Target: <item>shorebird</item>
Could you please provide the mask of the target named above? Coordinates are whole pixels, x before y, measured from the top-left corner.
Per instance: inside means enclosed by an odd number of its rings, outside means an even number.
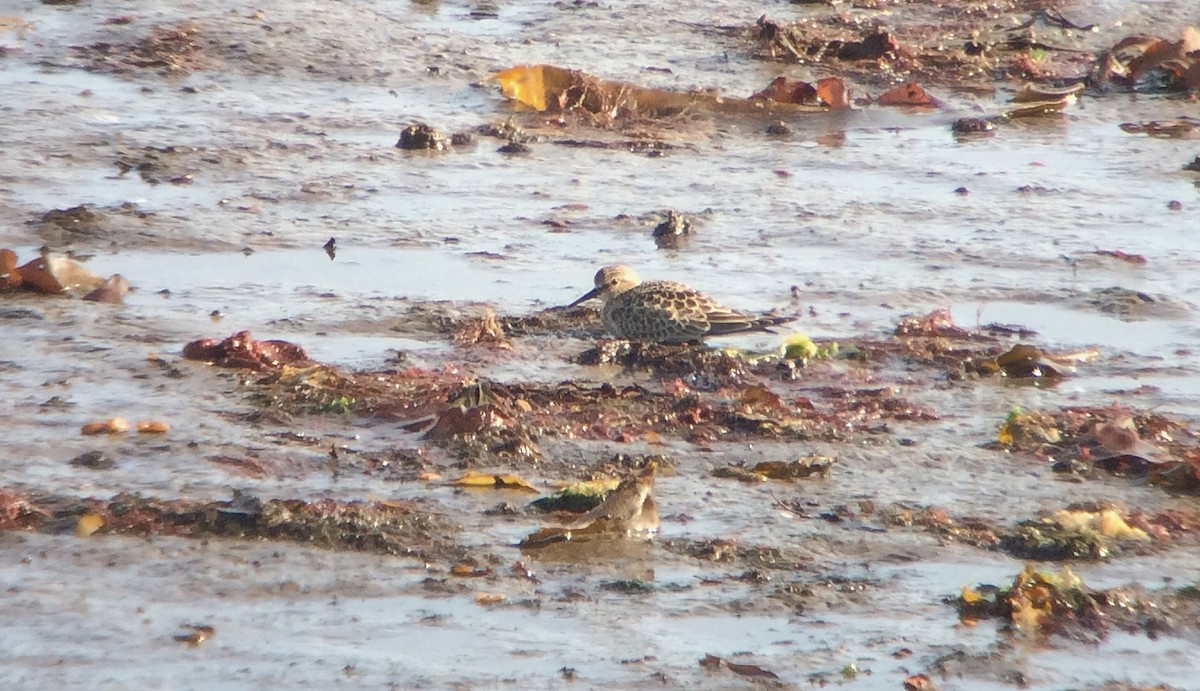
[[[565,525],[542,528],[523,539],[518,545],[524,549],[537,548],[560,542],[585,540],[596,536],[621,537],[641,537],[653,535],[658,531],[660,519],[653,495],[657,462],[651,460],[638,475],[624,480],[598,505],[586,513]]]
[[[600,298],[605,301],[600,313],[604,325],[613,336],[622,339],[672,343],[696,342],[707,337],[751,331],[764,331],[773,326],[792,321],[795,317],[760,317],[744,314],[721,305],[706,295],[683,284],[666,281],[642,281],[632,269],[621,265],[602,267],[595,275],[594,288],[568,306],[573,307],[593,298]]]

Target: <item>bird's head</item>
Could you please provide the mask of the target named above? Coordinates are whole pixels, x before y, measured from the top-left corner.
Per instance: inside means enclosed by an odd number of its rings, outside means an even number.
[[[640,284],[641,279],[631,268],[621,265],[614,265],[601,268],[594,276],[594,288],[570,304],[569,307],[573,307],[593,298],[607,299],[612,296],[622,293]]]

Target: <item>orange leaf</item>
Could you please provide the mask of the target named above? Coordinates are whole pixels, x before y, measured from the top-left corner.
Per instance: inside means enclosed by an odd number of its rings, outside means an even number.
[[[466,563],[460,563],[453,566],[451,570],[451,575],[462,577],[483,577],[491,574],[493,570],[484,568],[478,568]]]
[[[850,108],[848,93],[843,80],[839,78],[826,78],[818,81],[816,87],[817,94],[821,101],[833,109],[838,110]]]
[[[0,249],[0,289],[11,288],[16,288],[21,285],[22,279],[16,263],[16,254],[9,248]]]
[[[505,595],[497,593],[478,592],[475,596],[475,603],[481,605],[490,605],[502,603],[507,599]]]
[[[137,422],[136,429],[138,434],[163,434],[169,431],[170,425],[164,421],[146,420]]]
[[[129,422],[123,418],[115,417],[107,420],[91,422],[84,425],[81,429],[82,435],[117,434],[127,432],[130,428]]]
[[[65,288],[48,270],[42,259],[38,258],[23,265],[16,270],[24,286],[44,293],[55,294],[64,292]]]

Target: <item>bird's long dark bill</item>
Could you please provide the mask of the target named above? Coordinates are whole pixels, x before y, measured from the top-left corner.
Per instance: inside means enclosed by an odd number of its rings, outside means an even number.
[[[568,307],[574,307],[586,301],[596,297],[599,293],[600,288],[594,288],[573,302],[568,305]]]

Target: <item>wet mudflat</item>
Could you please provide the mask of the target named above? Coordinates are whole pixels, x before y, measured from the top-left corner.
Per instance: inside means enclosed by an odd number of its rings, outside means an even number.
[[[986,688],[1195,688],[1200,390],[1196,171],[1196,6],[1112,1],[1095,7],[1014,2],[733,6],[442,3],[36,5],[0,19],[0,243],[17,257],[0,299],[4,454],[0,504],[0,609],[6,622],[0,679],[18,687],[495,686]],[[559,309],[589,289],[596,268],[617,263],[694,286],[741,310],[801,317],[778,332],[730,336],[700,348],[609,341],[591,307]],[[94,277],[124,276],[134,290],[99,303],[25,289],[65,270],[68,252]],[[557,66],[534,91],[553,96],[545,113],[503,96],[493,73],[529,63]],[[920,83],[940,104],[886,106],[881,95],[902,82]],[[533,500],[590,480],[571,512],[541,513]],[[1010,100],[1028,83],[1038,89],[1038,114]],[[611,513],[586,512],[609,491]]]

